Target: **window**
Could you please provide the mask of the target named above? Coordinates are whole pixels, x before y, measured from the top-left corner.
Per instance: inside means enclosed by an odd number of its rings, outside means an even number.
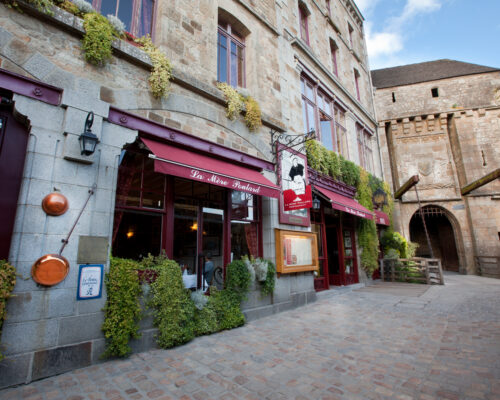
[[[438,88],[432,88],[431,91],[432,97],[435,98],[439,97],[439,95]]]
[[[359,125],[356,126],[357,132],[358,149],[359,153],[360,165],[369,172],[373,174],[373,163],[372,140],[372,135],[364,129]]]
[[[330,46],[332,61],[333,72],[337,77],[338,75],[338,66],[337,62],[338,54],[338,47],[336,43],[331,38],[330,40]]]
[[[225,82],[234,87],[238,86],[243,87],[245,86],[244,76],[245,72],[245,48],[243,36],[231,24],[219,21],[218,34],[218,71],[217,80],[220,82]]]
[[[396,99],[395,92],[392,92],[392,102],[395,103],[396,101]]]
[[[154,4],[154,0],[85,0],[92,5],[95,10],[106,16],[109,15],[113,15],[119,18],[125,25],[127,32],[134,36],[139,37],[152,33],[152,24]]]
[[[251,194],[233,190],[231,193],[231,251],[232,259],[239,259],[244,256],[253,257],[259,257],[261,253],[260,245],[261,247],[260,208],[260,198]]]
[[[354,31],[351,25],[349,24],[348,23],[348,27],[349,43],[351,48],[355,47],[354,46],[353,37],[353,33]]]
[[[360,90],[359,81],[360,75],[358,71],[359,70],[354,69],[354,76],[356,92],[356,96],[358,101],[360,101],[361,100],[360,95]]]
[[[314,130],[317,138],[328,150],[335,151],[341,154],[347,154],[347,142],[345,124],[345,114],[332,100],[327,94],[306,78],[302,76],[301,85],[304,130],[304,134]]]
[[[299,8],[300,30],[300,35],[302,40],[303,40],[309,45],[308,21],[309,12],[308,11],[304,4],[300,3],[299,4]]]
[[[326,0],[326,4],[327,14],[330,18],[331,16],[331,7],[330,0]]]

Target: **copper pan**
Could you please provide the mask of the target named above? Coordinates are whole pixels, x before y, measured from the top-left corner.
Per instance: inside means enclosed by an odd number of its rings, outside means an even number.
[[[67,259],[61,255],[65,247],[69,242],[70,237],[91,197],[94,193],[96,186],[95,184],[89,191],[89,195],[84,205],[70,231],[68,235],[65,239],[62,239],[63,244],[58,254],[47,254],[41,257],[32,265],[31,274],[34,281],[40,285],[49,286],[55,285],[63,281],[66,277],[69,271],[70,265]]]
[[[46,214],[53,216],[58,216],[63,214],[67,211],[68,207],[68,201],[66,197],[62,194],[57,192],[53,192],[45,196],[42,202],[42,208]]]

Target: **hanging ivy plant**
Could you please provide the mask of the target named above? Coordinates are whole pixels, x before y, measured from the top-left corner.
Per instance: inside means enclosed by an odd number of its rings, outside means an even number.
[[[117,36],[114,29],[106,17],[93,12],[84,15],[84,20],[83,25],[85,30],[85,34],[82,40],[82,48],[84,52],[85,61],[97,66],[103,66],[111,59],[112,53],[112,40]]]
[[[250,131],[254,132],[258,130],[262,125],[261,115],[261,111],[260,107],[258,103],[255,99],[250,96],[245,98],[245,109],[246,107],[245,120],[246,124]]]
[[[172,78],[172,66],[170,61],[163,52],[160,51],[153,43],[149,34],[144,37],[136,39],[135,41],[143,46],[143,50],[149,55],[153,66],[149,80],[149,82],[154,98],[167,98],[171,89],[170,82]]]
[[[1,338],[3,322],[6,318],[6,304],[7,300],[11,295],[11,293],[14,288],[16,281],[16,271],[14,267],[4,260],[0,260],[0,338]],[[2,360],[3,356],[0,351],[0,360]]]
[[[226,116],[228,119],[232,120],[236,119],[241,112],[244,105],[242,96],[238,93],[236,89],[226,83],[218,83],[217,88],[222,91],[224,96],[227,103]]]

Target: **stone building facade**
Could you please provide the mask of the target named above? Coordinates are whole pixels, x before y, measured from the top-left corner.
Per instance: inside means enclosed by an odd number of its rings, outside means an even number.
[[[500,255],[500,183],[497,179],[463,196],[460,189],[500,168],[500,152],[498,144],[500,137],[500,70],[482,66],[449,60],[440,60],[423,63],[372,71],[382,155],[387,177],[395,191],[413,175],[419,175],[418,192],[423,208],[435,256],[442,258],[445,268],[463,273],[472,274],[480,272],[485,275],[499,276],[498,259]],[[420,247],[417,253],[429,257],[430,253],[421,219],[416,213],[418,209],[416,193],[411,189],[396,203],[395,214],[396,227],[408,238],[419,243]]]
[[[1,234],[9,245],[0,255],[15,266],[20,276],[8,305],[8,317],[3,326],[1,344],[6,359],[0,363],[0,387],[28,382],[99,361],[105,343],[101,329],[106,292],[96,300],[77,300],[79,265],[96,264],[109,268],[109,255],[134,257],[164,251],[194,272],[207,243],[217,265],[223,266],[244,252],[275,261],[275,228],[310,232],[309,213],[304,224],[283,223],[280,217],[280,190],[270,131],[299,136],[313,128],[321,140],[321,127],[328,124],[332,137],[322,136],[347,158],[365,166],[380,177],[382,173],[361,14],[351,0],[320,1],[225,0],[192,2],[155,0],[132,3],[142,18],[124,22],[132,33],[150,29],[153,41],[172,61],[174,69],[170,95],[160,100],[152,96],[148,82],[151,62],[147,54],[128,40],[113,41],[113,58],[104,68],[85,63],[80,44],[84,31],[81,19],[54,6],[51,16],[23,1],[17,0],[22,12],[0,3],[0,83],[2,140],[20,139],[15,152],[20,160],[9,183],[9,228],[6,223]],[[147,156],[148,149],[158,157],[171,154],[223,167],[234,185],[241,176],[231,176],[232,165],[242,169],[254,191],[266,191],[266,196],[251,195],[251,190],[235,192],[215,184],[194,184],[180,172],[159,174],[154,160]],[[282,275],[277,281],[274,294],[263,299],[253,295],[243,307],[249,320],[315,301],[313,272]],[[216,86],[217,81],[233,82],[241,93],[254,97],[261,106],[263,125],[255,132],[250,132],[241,116],[232,122],[226,116],[225,99]],[[84,210],[62,255],[69,261],[69,273],[63,281],[53,286],[38,285],[31,277],[32,264],[42,255],[58,253],[80,211]],[[183,219],[190,221],[193,232],[203,222],[212,239],[201,244],[199,235],[180,252],[178,238]],[[41,200],[52,191],[65,195],[70,205],[66,213],[57,217],[45,214]],[[92,132],[100,139],[93,155],[81,155],[79,140],[89,113],[93,113]],[[131,344],[135,352],[154,347],[154,330],[147,320],[141,327],[142,337]],[[314,99],[309,120],[303,116],[304,98],[300,90],[307,81]],[[321,118],[316,100],[319,92],[329,108]],[[246,213],[237,216],[238,201],[244,197]],[[355,249],[351,269],[359,274]],[[4,151],[0,159],[2,168],[10,162]],[[150,5],[150,14],[136,7]],[[95,191],[84,209],[91,187]],[[355,217],[346,218],[355,229]],[[242,222],[254,228],[243,229]],[[300,29],[307,27],[307,37]]]

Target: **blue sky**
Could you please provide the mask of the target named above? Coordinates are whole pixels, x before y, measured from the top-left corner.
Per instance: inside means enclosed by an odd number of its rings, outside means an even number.
[[[365,32],[371,69],[376,69],[446,58],[483,65],[500,68],[500,0],[355,0],[365,19]]]

